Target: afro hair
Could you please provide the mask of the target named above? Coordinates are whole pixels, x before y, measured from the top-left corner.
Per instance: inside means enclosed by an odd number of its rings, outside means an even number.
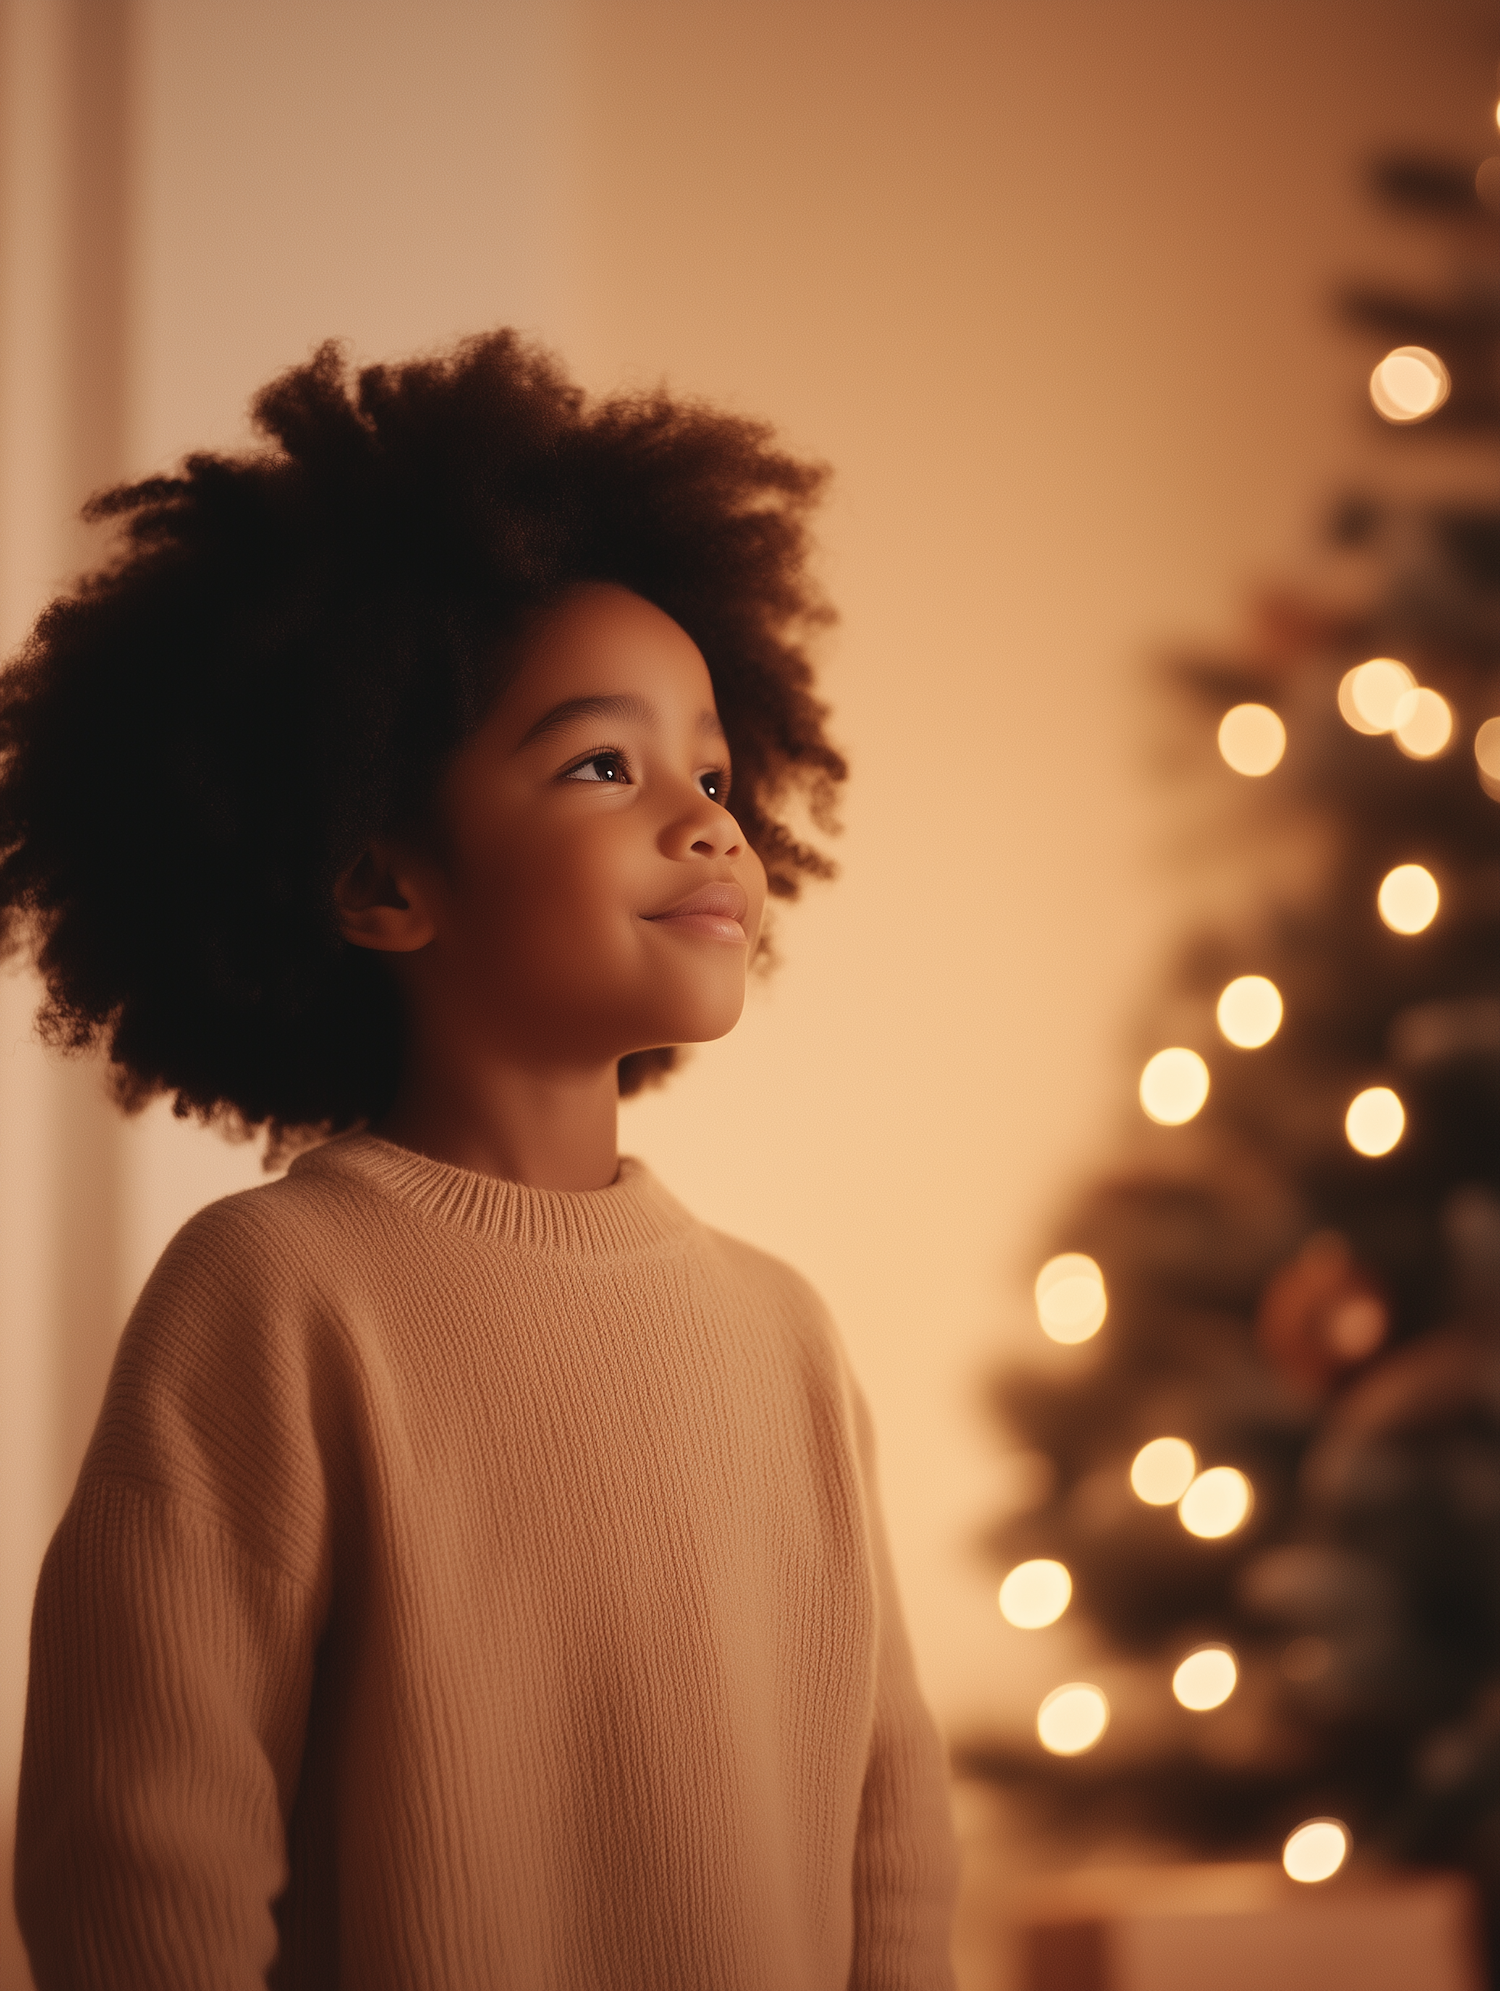
[[[735,763],[735,814],[782,899],[833,867],[782,820],[792,802],[828,831],[845,764],[827,739],[804,645],[830,614],[806,578],[807,518],[826,473],[779,450],[766,425],[657,392],[590,402],[548,356],[506,330],[465,341],[447,355],[350,371],[336,343],[269,384],[252,404],[263,447],[243,454],[193,454],[176,475],[151,478],[96,496],[84,516],[115,528],[115,558],[50,605],[0,680],[0,949],[32,948],[46,988],[40,1028],[54,1045],[106,1048],[116,1097],[130,1111],[167,1092],[178,1114],[269,1133],[273,1152],[379,1118],[395,1093],[404,1046],[396,986],[384,963],[339,935],[332,882],[375,835],[422,825],[445,760],[475,728],[501,688],[524,617],[579,582],[616,582],[674,617],[704,653]],[[676,1054],[666,1049],[621,1060],[621,1093],[665,1074]]]

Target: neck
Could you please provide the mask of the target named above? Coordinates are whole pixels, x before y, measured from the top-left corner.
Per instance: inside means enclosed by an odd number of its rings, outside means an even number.
[[[591,1190],[610,1186],[618,1172],[617,1127],[618,1091],[615,1062],[593,1068],[551,1071],[508,1065],[502,1059],[459,1068],[439,1054],[412,1054],[392,1109],[371,1129],[381,1137],[439,1162],[540,1189]]]

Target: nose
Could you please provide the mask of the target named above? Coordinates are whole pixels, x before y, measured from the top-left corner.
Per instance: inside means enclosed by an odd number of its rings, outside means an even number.
[[[707,796],[694,784],[685,791],[685,806],[674,816],[663,831],[661,846],[664,854],[676,858],[692,855],[707,857],[725,857],[738,855],[744,847],[743,835],[737,822],[727,809]]]

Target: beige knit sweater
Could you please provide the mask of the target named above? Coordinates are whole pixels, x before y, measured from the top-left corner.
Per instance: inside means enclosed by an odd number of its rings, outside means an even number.
[[[39,1990],[244,1991],[267,1984],[321,1991],[821,1991],[947,1988],[952,1849],[939,1745],[916,1690],[875,1502],[868,1421],[822,1306],[787,1266],[699,1224],[634,1161],[602,1192],[543,1192],[463,1172],[359,1134],[305,1155],[282,1181],[211,1205],[168,1248],[127,1327],[79,1485],[45,1561],[35,1609],[16,1864],[17,1905]]]

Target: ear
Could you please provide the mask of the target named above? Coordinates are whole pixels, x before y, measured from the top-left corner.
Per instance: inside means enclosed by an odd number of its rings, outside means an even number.
[[[380,952],[416,952],[430,941],[436,929],[413,861],[390,845],[376,841],[338,875],[334,884],[333,895],[341,932],[350,943]]]

